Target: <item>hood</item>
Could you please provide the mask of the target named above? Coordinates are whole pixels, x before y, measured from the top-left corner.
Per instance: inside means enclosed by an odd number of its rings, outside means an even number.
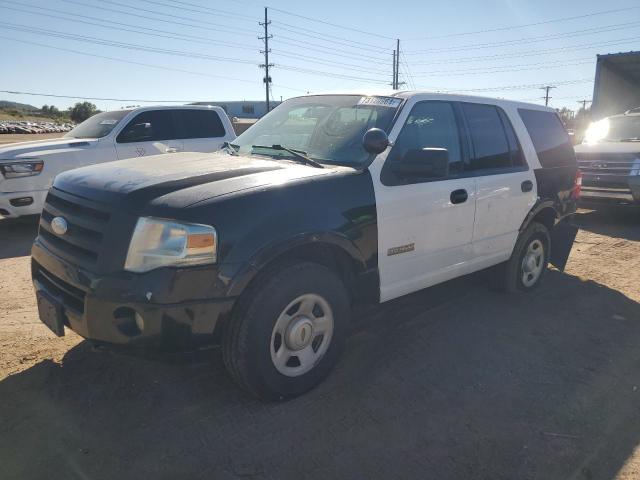
[[[169,155],[159,155],[118,161],[76,169],[60,174],[54,182],[54,187],[76,195],[100,202],[125,205],[134,209],[146,206],[152,202],[156,205],[169,205],[180,208],[216,197],[268,185],[279,185],[297,179],[327,175],[341,169],[331,168],[320,169],[290,162],[216,153],[183,152]]]
[[[574,148],[577,155],[583,154],[600,153],[623,154],[638,153],[640,156],[640,142],[599,142],[591,144],[585,143],[577,145]]]
[[[41,157],[67,150],[68,151],[74,151],[80,148],[86,148],[96,144],[98,139],[85,139],[59,138],[57,139],[51,139],[13,143],[0,146],[0,161],[16,159],[27,159],[37,157]]]

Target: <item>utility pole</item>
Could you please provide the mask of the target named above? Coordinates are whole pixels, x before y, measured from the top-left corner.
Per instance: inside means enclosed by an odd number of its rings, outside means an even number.
[[[543,97],[545,100],[545,106],[548,106],[549,101],[551,97],[549,95],[550,90],[557,87],[553,86],[544,86],[546,87],[541,87],[541,89],[546,90],[545,97]]]
[[[576,103],[582,104],[582,110],[586,111],[586,104],[588,103],[592,103],[592,101],[584,99],[585,100],[580,100]]]
[[[264,13],[264,23],[260,22],[259,25],[264,27],[264,37],[258,37],[259,39],[264,40],[264,50],[259,51],[264,54],[265,58],[264,63],[259,66],[265,69],[265,74],[263,81],[265,84],[266,108],[267,114],[270,110],[270,85],[272,80],[269,74],[269,68],[275,66],[269,63],[269,55],[270,51],[269,46],[269,39],[274,37],[268,33],[268,27],[271,22],[268,19],[268,8],[265,6]]]
[[[393,50],[393,66],[392,85],[392,89],[397,89],[396,78],[396,50]]]
[[[396,62],[395,69],[395,89],[399,89],[399,74],[400,52],[400,41],[401,40],[397,39],[396,52],[395,58]]]

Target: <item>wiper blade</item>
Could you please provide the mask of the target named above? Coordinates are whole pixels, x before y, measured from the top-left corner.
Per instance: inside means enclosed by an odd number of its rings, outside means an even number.
[[[322,164],[312,159],[307,156],[306,152],[299,150],[293,149],[279,144],[275,144],[270,146],[258,145],[252,145],[252,148],[277,150],[278,151],[285,151],[291,154],[301,163],[306,164],[312,166],[316,168],[325,168]]]
[[[226,152],[230,154],[231,155],[235,156],[239,155],[238,151],[240,147],[237,145],[227,141],[225,141],[222,148],[226,150]]]
[[[629,138],[625,138],[618,140],[621,142],[631,142],[640,141],[640,137],[631,137]]]

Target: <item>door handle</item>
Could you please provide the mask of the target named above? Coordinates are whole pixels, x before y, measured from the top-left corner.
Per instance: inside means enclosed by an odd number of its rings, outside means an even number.
[[[174,147],[167,147],[165,151],[167,153],[174,153],[178,152],[178,149]]]
[[[450,200],[452,204],[457,204],[464,203],[468,198],[468,194],[466,190],[464,189],[460,189],[452,192],[451,192],[450,196]]]
[[[532,191],[533,187],[533,185],[532,181],[528,180],[522,182],[521,187],[522,192],[528,192]]]

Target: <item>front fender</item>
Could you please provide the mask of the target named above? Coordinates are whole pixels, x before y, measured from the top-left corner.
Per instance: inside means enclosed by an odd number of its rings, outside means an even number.
[[[287,252],[303,246],[327,246],[336,247],[348,255],[360,271],[365,271],[367,264],[367,258],[349,238],[345,235],[334,232],[305,232],[267,245],[256,253],[252,258],[237,271],[230,283],[228,292],[228,296],[236,296],[240,295],[257,274],[269,264],[278,258],[285,256]]]

